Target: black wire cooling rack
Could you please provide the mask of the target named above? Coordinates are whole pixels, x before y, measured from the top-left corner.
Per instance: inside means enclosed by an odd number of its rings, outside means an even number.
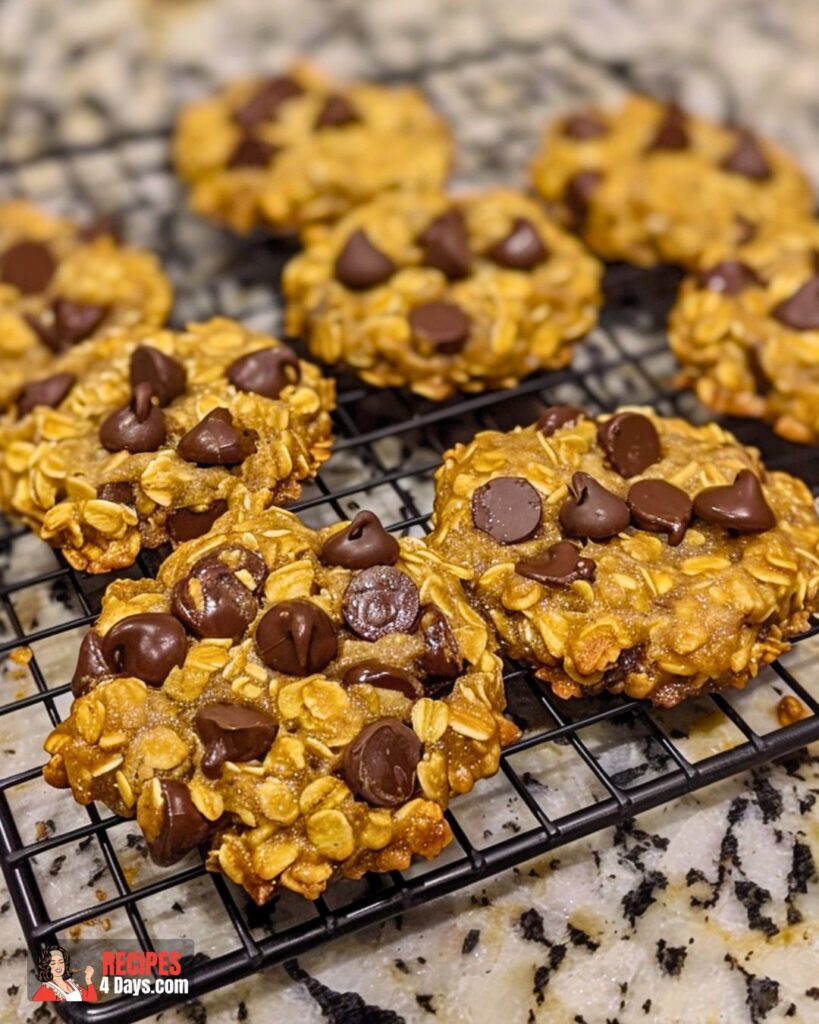
[[[784,692],[795,694],[811,713],[804,720],[765,732],[726,697],[714,695],[701,700],[735,730],[734,745],[698,760],[681,752],[673,714],[654,712],[639,702],[618,698],[563,702],[546,690],[521,665],[507,665],[508,710],[525,734],[502,755],[499,796],[488,782],[479,799],[519,807],[518,823],[477,834],[465,821],[466,797],[455,801],[446,815],[456,840],[438,862],[353,883],[341,882],[313,905],[286,895],[259,909],[221,876],[207,874],[199,861],[160,873],[136,888],[111,835],[121,820],[92,805],[80,825],[56,830],[37,841],[22,838],[14,792],[38,778],[42,763],[9,765],[0,783],[0,860],[11,897],[32,953],[86,921],[123,911],[138,945],[149,951],[157,941],[145,912],[146,901],[159,897],[171,904],[186,883],[204,879],[223,908],[233,934],[227,950],[214,956],[196,955],[187,966],[190,999],[342,935],[430,901],[713,782],[790,753],[819,737],[819,704],[784,664],[773,666]],[[613,266],[607,273],[607,306],[600,325],[578,351],[573,368],[528,379],[517,388],[436,405],[399,390],[376,391],[340,376],[334,455],[294,508],[310,523],[325,523],[348,517],[358,507],[374,507],[394,531],[424,532],[431,503],[431,475],[446,448],[480,430],[531,422],[548,403],[570,401],[593,410],[610,409],[623,402],[652,404],[664,413],[696,420],[708,417],[690,395],[676,393],[668,383],[675,368],[663,336],[665,317],[679,279],[670,269],[648,272]],[[177,322],[222,312],[271,331],[279,326],[275,279],[288,252],[265,240],[235,242],[188,218],[164,161],[166,135],[150,133],[95,147],[43,156],[26,164],[0,167],[0,190],[75,209],[116,208],[130,237],[160,252],[178,283]],[[26,695],[0,705],[0,719],[24,709],[43,709],[53,725],[67,705],[68,682],[49,680],[35,653],[40,642],[76,632],[94,619],[106,580],[78,574],[56,555],[53,568],[35,573],[18,572],[0,582],[0,614],[9,624],[0,657],[23,645],[36,650],[27,667],[34,683]],[[70,852],[95,838],[116,893],[95,900],[89,887],[87,905],[54,916],[47,908],[48,887],[35,870],[35,858],[57,851]],[[523,765],[528,754],[560,747],[576,758],[592,777],[594,795],[582,807],[549,809],[541,798],[543,787]],[[744,441],[761,447],[769,466],[790,469],[819,491],[819,450],[790,446],[754,422],[732,421],[728,425]],[[175,997],[154,996],[59,1007],[70,1021],[121,1022],[141,1019],[170,1005]],[[55,623],[33,626],[20,614],[20,595],[40,587],[59,594],[71,611]],[[646,757],[624,770],[615,771],[596,737],[600,728],[640,738]],[[25,530],[6,524],[0,535],[0,552],[8,554],[27,538]],[[162,551],[142,555],[137,571],[151,575],[161,561]],[[53,802],[70,801],[70,794],[53,792]],[[284,910],[287,900],[299,903],[296,913]],[[571,790],[574,777],[570,773],[562,785]]]

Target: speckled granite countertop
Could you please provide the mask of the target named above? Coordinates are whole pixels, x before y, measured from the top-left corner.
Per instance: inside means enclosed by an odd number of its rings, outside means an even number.
[[[263,272],[237,283],[231,273],[232,243],[186,216],[166,171],[162,134],[179,102],[203,92],[215,78],[277,67],[292,54],[307,52],[338,72],[417,77],[454,123],[462,150],[460,180],[518,180],[544,120],[577,100],[612,97],[633,86],[679,97],[705,114],[736,114],[794,147],[819,181],[819,6],[798,0],[690,0],[674,6],[663,0],[427,0],[363,3],[358,0],[154,0],[6,0],[0,6],[0,164],[15,163],[0,187],[71,208],[99,202],[126,212],[129,232],[149,244],[162,238],[179,290],[178,318],[203,316],[218,309],[262,327],[277,327]],[[164,1021],[330,1021],[334,1024],[394,1024],[425,1021],[596,1024],[815,1021],[819,1018],[819,823],[819,751],[804,751],[780,763],[734,779],[641,816],[639,820],[556,851],[474,889],[352,936],[162,1015]],[[199,951],[217,955],[227,934],[206,878],[169,896],[145,900],[145,918],[158,936],[196,936]],[[66,912],[111,887],[99,853],[87,842],[38,856],[36,869],[50,911]],[[595,799],[594,784],[570,748],[554,744],[528,770],[551,815]],[[51,1009],[25,1001],[23,943],[13,909],[0,892],[0,988],[8,995],[0,1020],[51,1020]],[[72,801],[35,781],[18,789],[15,813],[28,842],[83,821]],[[729,722],[710,707],[694,706],[679,714],[671,735],[694,760],[737,742]],[[0,721],[1,774],[42,761],[39,744],[47,726],[38,709]],[[78,613],[58,582],[17,594],[13,608],[24,625],[64,621]],[[624,780],[652,771],[652,755],[628,732],[611,728],[594,737]],[[774,706],[781,694],[768,674],[738,699],[761,732],[775,728]],[[133,885],[154,873],[135,828],[125,823],[113,839]],[[1,552],[3,573],[54,567],[53,555],[29,536]],[[81,630],[35,652],[49,683],[64,683]],[[526,827],[518,804],[489,819],[479,796],[464,811],[488,837]],[[793,652],[790,667],[816,694],[817,643]],[[6,694],[26,695],[32,684],[24,668],[8,660],[0,680]],[[83,934],[125,935],[128,923],[114,916],[88,926]],[[340,459],[329,466],[337,481],[358,470]],[[82,155],[67,162],[54,153],[64,146],[80,147]],[[116,133],[116,161],[103,146]]]

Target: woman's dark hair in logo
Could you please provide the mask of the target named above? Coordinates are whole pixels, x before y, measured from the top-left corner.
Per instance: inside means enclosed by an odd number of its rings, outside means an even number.
[[[59,945],[54,944],[46,947],[41,953],[39,957],[36,973],[39,980],[44,983],[52,980],[51,963],[51,957],[56,953],[60,953],[64,961],[65,965],[64,977],[69,977],[71,972],[71,967],[70,956],[67,950]]]

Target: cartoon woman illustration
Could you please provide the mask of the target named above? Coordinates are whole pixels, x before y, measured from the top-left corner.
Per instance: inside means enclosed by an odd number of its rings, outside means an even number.
[[[71,978],[71,963],[68,951],[59,945],[49,945],[40,955],[36,972],[39,980],[43,983],[32,998],[37,1001],[97,1002],[97,993],[92,983],[94,968],[90,965],[85,968],[85,987],[78,986]]]

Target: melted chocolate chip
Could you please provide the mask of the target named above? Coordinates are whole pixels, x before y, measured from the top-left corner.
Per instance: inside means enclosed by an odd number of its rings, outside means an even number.
[[[150,346],[142,345],[133,350],[130,360],[130,385],[134,392],[140,384],[148,384],[152,393],[157,399],[160,405],[164,406],[185,392],[187,384],[187,373],[183,364],[175,359]]]
[[[579,549],[573,543],[562,541],[552,545],[540,556],[534,559],[518,562],[514,568],[518,574],[542,584],[567,587],[576,580],[594,581],[596,573],[596,564],[592,559],[581,557]]]
[[[584,141],[599,138],[608,134],[608,125],[600,116],[593,112],[583,111],[570,116],[564,120],[561,129],[563,136],[579,141]]]
[[[629,478],[638,474],[661,458],[659,437],[653,423],[646,417],[638,413],[623,412],[613,416],[598,427],[598,440],[612,466],[621,476]]]
[[[749,470],[741,470],[732,484],[707,488],[694,497],[694,510],[697,516],[706,521],[720,525],[740,533],[762,532],[772,528],[776,523],[775,516],[767,502],[760,483],[754,473]]]
[[[230,703],[216,703],[199,709],[194,718],[194,729],[206,747],[201,762],[202,773],[209,778],[218,778],[226,761],[243,762],[262,758],[266,755],[276,736],[278,729],[277,723],[267,715],[253,709]]]
[[[684,491],[663,480],[651,479],[637,482],[630,487],[626,500],[631,512],[632,520],[637,527],[647,531],[667,534],[669,546],[677,546],[682,541],[693,514],[693,502]]]
[[[180,781],[168,778],[159,780],[163,804],[158,828],[152,837],[147,831],[145,835],[151,859],[160,866],[170,866],[205,841],[213,825],[196,809],[187,786]]]
[[[504,545],[522,542],[532,537],[540,526],[542,514],[542,503],[538,491],[522,477],[498,477],[487,482],[474,491],[471,503],[473,522],[476,528],[486,533],[496,542]]]
[[[344,778],[353,793],[376,807],[397,807],[409,800],[415,790],[416,780],[416,769],[422,755],[421,743],[413,731],[396,719],[385,718],[372,723],[363,729],[345,750],[343,765]]]
[[[459,352],[467,341],[471,327],[471,319],[459,306],[450,302],[432,301],[415,307],[409,314],[409,322],[413,337],[433,352],[449,355]]]
[[[566,182],[565,195],[565,201],[575,227],[582,227],[586,219],[593,194],[603,180],[603,174],[598,171],[589,170],[576,173]]]
[[[399,545],[397,540],[385,531],[378,517],[370,511],[360,511],[347,527],[331,536],[323,545],[320,554],[321,561],[326,565],[339,566],[347,569],[358,570],[380,565],[394,565],[399,555]]]
[[[306,600],[291,600],[275,605],[263,616],[256,630],[256,645],[263,662],[276,671],[289,675],[301,677],[319,672],[331,662],[337,653],[337,637],[332,621],[318,605]]]
[[[700,272],[697,277],[697,283],[702,288],[728,295],[735,295],[751,285],[759,285],[763,283],[752,268],[738,260],[726,260]]]
[[[76,375],[69,373],[58,373],[47,378],[27,383],[20,392],[17,401],[17,407],[18,415],[22,416],[30,412],[38,406],[44,406],[55,409],[67,396],[76,382]]]
[[[720,165],[722,169],[753,180],[768,180],[772,174],[772,169],[764,153],[755,137],[750,131],[744,129],[737,132],[735,146]]]
[[[112,502],[118,504],[134,506],[136,499],[134,485],[128,482],[115,482],[101,485],[98,489],[97,496],[98,499]]]
[[[302,95],[304,90],[298,82],[287,76],[281,76],[264,81],[258,89],[233,112],[233,121],[246,129],[252,128],[265,121],[275,119],[281,105],[291,99]]]
[[[374,659],[370,659],[359,663],[347,669],[342,679],[342,685],[346,688],[354,685],[365,684],[381,689],[399,692],[411,700],[416,700],[424,695],[424,689],[419,680],[405,670],[391,666]]]
[[[471,261],[468,237],[462,215],[455,209],[451,209],[437,216],[428,226],[418,239],[424,250],[424,264],[442,271],[450,279],[464,278],[469,272]]]
[[[673,103],[668,105],[653,138],[645,151],[650,152],[664,150],[678,151],[688,149],[690,145],[686,114],[677,104]]]
[[[167,528],[173,540],[177,542],[182,542],[193,539],[203,535],[209,531],[215,522],[228,508],[227,502],[223,499],[217,499],[206,510],[199,512],[188,509],[176,509],[167,516]]]
[[[154,687],[161,686],[172,669],[183,664],[187,653],[187,638],[182,624],[170,614],[160,613],[141,613],[124,618],[115,623],[102,639],[102,650],[105,661],[119,673],[137,678]]]
[[[167,434],[164,416],[161,410],[151,402],[152,393],[150,385],[142,383],[135,389],[130,404],[109,414],[103,421],[99,430],[99,437],[103,447],[112,452],[125,450],[131,453],[155,452],[164,444]]]
[[[267,574],[265,563],[259,555],[244,548],[226,545],[215,549],[193,566],[188,576],[176,583],[172,591],[171,610],[198,638],[229,638],[236,644],[259,612],[258,596]]]
[[[528,270],[547,259],[549,254],[534,224],[526,218],[516,217],[508,234],[488,250],[487,255],[495,262],[510,269]]]
[[[320,111],[315,123],[315,128],[319,129],[331,127],[339,127],[360,122],[360,117],[354,106],[343,95],[333,94],[328,96]]]
[[[98,680],[112,674],[112,669],[105,658],[101,637],[92,629],[85,634],[79,650],[78,659],[71,681],[72,694],[75,698],[79,698],[89,691]]]
[[[256,393],[271,399],[277,399],[284,388],[289,385],[298,383],[301,378],[300,362],[295,352],[287,346],[261,349],[239,357],[227,367],[227,379],[240,391]]]
[[[248,433],[242,434],[234,427],[232,414],[225,408],[216,408],[209,413],[196,425],[182,437],[177,447],[177,454],[186,461],[206,466],[223,465],[228,466],[237,465],[256,450],[254,438]]]
[[[585,412],[578,407],[568,404],[549,406],[538,420],[536,426],[546,438],[550,437],[563,427],[576,422],[585,417]]]
[[[796,330],[813,330],[819,328],[819,275],[812,277],[801,286],[794,294],[777,305],[772,311],[771,315],[786,326]]]
[[[444,614],[436,607],[429,605],[422,608],[420,628],[424,640],[425,650],[419,661],[427,675],[435,679],[453,680],[459,676],[463,669],[463,659],[455,636]],[[431,689],[428,684],[425,689]]]
[[[0,258],[0,281],[17,288],[19,292],[26,295],[39,293],[45,290],[54,275],[57,265],[54,257],[45,244],[33,241],[19,241],[5,251]]]
[[[50,318],[27,316],[27,321],[36,332],[43,343],[53,352],[58,354],[91,336],[103,319],[107,311],[106,307],[96,305],[76,303],[64,298],[57,298],[52,303],[50,309]]]
[[[239,140],[232,152],[227,162],[227,167],[231,169],[248,168],[248,167],[261,168],[267,167],[274,156],[278,153],[281,148],[247,134]]]
[[[355,290],[364,290],[378,286],[388,280],[396,270],[394,262],[385,254],[373,245],[364,229],[357,229],[347,240],[336,260],[334,269],[335,277],[348,288]]]
[[[392,567],[376,566],[355,574],[345,590],[342,607],[343,616],[349,627],[361,638],[372,641],[392,632],[410,633],[414,631],[420,610],[418,589],[410,577],[403,572]]]
[[[630,521],[630,515],[627,503],[609,491],[585,472],[577,472],[573,475],[570,487],[571,494],[560,510],[559,519],[564,532],[571,537],[599,540],[610,538],[626,529]]]

